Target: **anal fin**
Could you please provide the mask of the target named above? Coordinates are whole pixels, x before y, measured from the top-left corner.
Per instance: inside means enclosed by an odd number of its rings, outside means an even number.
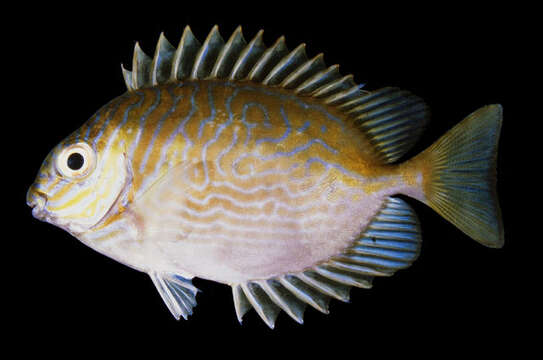
[[[162,299],[174,317],[178,320],[182,317],[186,320],[192,313],[192,309],[196,306],[196,295],[199,290],[194,286],[190,280],[176,274],[155,272],[149,272],[149,274]]]
[[[391,276],[396,271],[410,266],[419,255],[421,243],[420,226],[416,215],[409,205],[399,198],[390,197],[385,202],[383,207],[359,237],[343,252],[302,272],[286,274],[269,279],[253,280],[232,286],[237,317],[240,322],[245,313],[253,308],[269,327],[273,328],[280,310],[284,311],[296,321],[302,324],[304,310],[307,304],[327,315],[329,299],[334,298],[345,302],[349,301],[349,287],[371,288],[373,278],[377,276]]]

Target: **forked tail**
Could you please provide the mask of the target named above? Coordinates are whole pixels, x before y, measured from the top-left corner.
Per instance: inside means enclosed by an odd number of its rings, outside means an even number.
[[[425,202],[438,213],[472,238],[485,246],[498,248],[503,246],[504,242],[503,225],[496,190],[496,167],[497,149],[502,120],[502,105],[490,105],[481,108],[470,115],[443,136],[435,143],[421,154],[419,159],[423,162],[426,169],[424,184]]]

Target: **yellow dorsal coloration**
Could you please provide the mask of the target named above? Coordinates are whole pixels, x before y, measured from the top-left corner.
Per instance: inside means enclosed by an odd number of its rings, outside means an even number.
[[[189,26],[186,26],[178,46],[175,49],[161,33],[153,58],[146,55],[136,42],[131,72],[122,67],[123,76],[129,92],[166,83],[173,83],[190,80],[211,80],[218,79],[239,82],[260,83],[268,87],[282,88],[301,98],[311,97],[317,99],[321,104],[340,110],[368,138],[377,151],[382,161],[388,163],[395,162],[415,144],[426,125],[430,112],[422,100],[406,91],[388,87],[371,92],[361,90],[362,86],[354,83],[352,75],[343,76],[338,72],[339,65],[326,67],[321,53],[311,59],[307,57],[304,43],[289,52],[284,37],[280,37],[273,45],[267,48],[262,41],[262,30],[247,44],[239,26],[225,43],[215,25],[201,46],[194,36]]]

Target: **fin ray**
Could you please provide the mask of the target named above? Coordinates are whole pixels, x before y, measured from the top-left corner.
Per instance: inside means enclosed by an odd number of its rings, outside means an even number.
[[[296,321],[302,323],[305,303],[320,311],[327,314],[330,297],[348,303],[350,287],[371,288],[373,278],[377,276],[390,276],[399,270],[408,267],[417,259],[421,244],[420,226],[416,215],[409,205],[399,198],[390,197],[385,200],[382,208],[362,234],[343,252],[302,272],[286,274],[269,279],[251,280],[246,283],[232,286],[238,319],[252,306],[271,328],[274,324],[278,309],[283,310]],[[276,306],[270,310],[264,310],[271,302]]]
[[[216,24],[212,29],[196,56],[191,73],[190,79],[202,79],[207,78],[210,74],[217,58],[224,45],[224,41],[218,30],[218,26]]]
[[[191,284],[190,280],[184,278],[179,275],[168,273],[150,272],[149,275],[164,302],[174,317],[178,320],[181,316],[186,320],[192,313],[193,309],[196,305],[196,299],[195,299],[198,289]]]
[[[257,82],[261,82],[268,73],[288,52],[285,42],[285,39],[282,35],[270,48],[266,49],[260,58],[255,64],[248,75],[246,79]]]
[[[324,294],[344,302],[349,302],[349,286],[344,286],[343,284],[334,282],[328,281],[317,273],[311,271],[308,271],[298,274],[298,278],[307,284],[313,287]]]
[[[423,201],[473,239],[486,246],[493,247],[502,247],[504,242],[503,226],[499,204],[496,193],[496,165],[497,149],[502,120],[502,109],[500,105],[489,105],[478,110],[471,114],[443,136],[436,143],[412,160],[422,159],[431,166],[428,179],[423,179],[426,197]]]
[[[144,53],[141,49],[138,42],[136,42],[134,49],[133,63],[132,68],[132,84],[133,88],[137,89],[142,87],[149,83],[150,78],[150,74],[151,58]]]
[[[173,61],[170,78],[171,82],[182,80],[189,77],[197,54],[200,47],[200,43],[193,34],[189,26],[186,26],[172,61]]]
[[[262,84],[267,85],[276,85],[280,83],[285,78],[295,69],[306,62],[307,62],[307,56],[305,50],[305,44],[302,44],[281,59],[277,65],[271,69],[265,78],[262,82]]]
[[[275,321],[280,311],[280,309],[267,295],[257,282],[248,282],[240,285],[245,295],[249,302],[258,314],[270,328],[274,328]]]
[[[260,30],[257,34],[243,50],[234,65],[229,76],[229,80],[239,80],[245,78],[256,62],[260,57],[266,48],[263,42],[262,38],[263,30]]]
[[[242,323],[242,319],[246,312],[251,309],[251,304],[245,295],[240,285],[237,284],[232,286],[233,295],[235,311],[236,311],[237,318],[240,324]]]
[[[258,281],[258,283],[261,287],[275,304],[284,311],[292,318],[299,323],[303,323],[303,315],[305,308],[305,303],[300,301],[296,298],[278,282],[275,280],[269,280],[265,281]]]
[[[175,49],[168,41],[165,37],[163,32],[161,33],[158,41],[153,59],[151,65],[151,82],[153,86],[166,82],[169,78],[171,72],[171,68],[173,57],[175,53]]]
[[[281,82],[280,86],[288,89],[296,87],[306,80],[311,76],[320,71],[325,70],[326,66],[323,59],[323,54],[321,53],[316,56],[312,59],[306,62],[293,71]]]
[[[243,36],[241,26],[239,26],[234,32],[229,39],[222,49],[215,63],[212,71],[210,76],[213,78],[224,78],[228,76],[232,70],[233,67],[236,60],[239,56],[241,52],[246,46],[246,42]]]
[[[298,298],[303,301],[310,305],[317,310],[323,313],[328,314],[328,306],[329,298],[323,294],[316,291],[311,287],[307,286],[303,281],[299,280],[296,276],[290,275],[279,277],[279,280],[281,284]]]

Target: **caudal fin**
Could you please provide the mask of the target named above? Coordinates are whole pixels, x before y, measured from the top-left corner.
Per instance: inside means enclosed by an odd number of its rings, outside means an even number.
[[[446,219],[472,238],[485,246],[497,248],[502,247],[504,243],[503,225],[496,190],[496,167],[497,149],[502,120],[502,105],[490,105],[481,108],[470,115],[443,136],[422,154],[429,167],[425,183],[426,203]]]

